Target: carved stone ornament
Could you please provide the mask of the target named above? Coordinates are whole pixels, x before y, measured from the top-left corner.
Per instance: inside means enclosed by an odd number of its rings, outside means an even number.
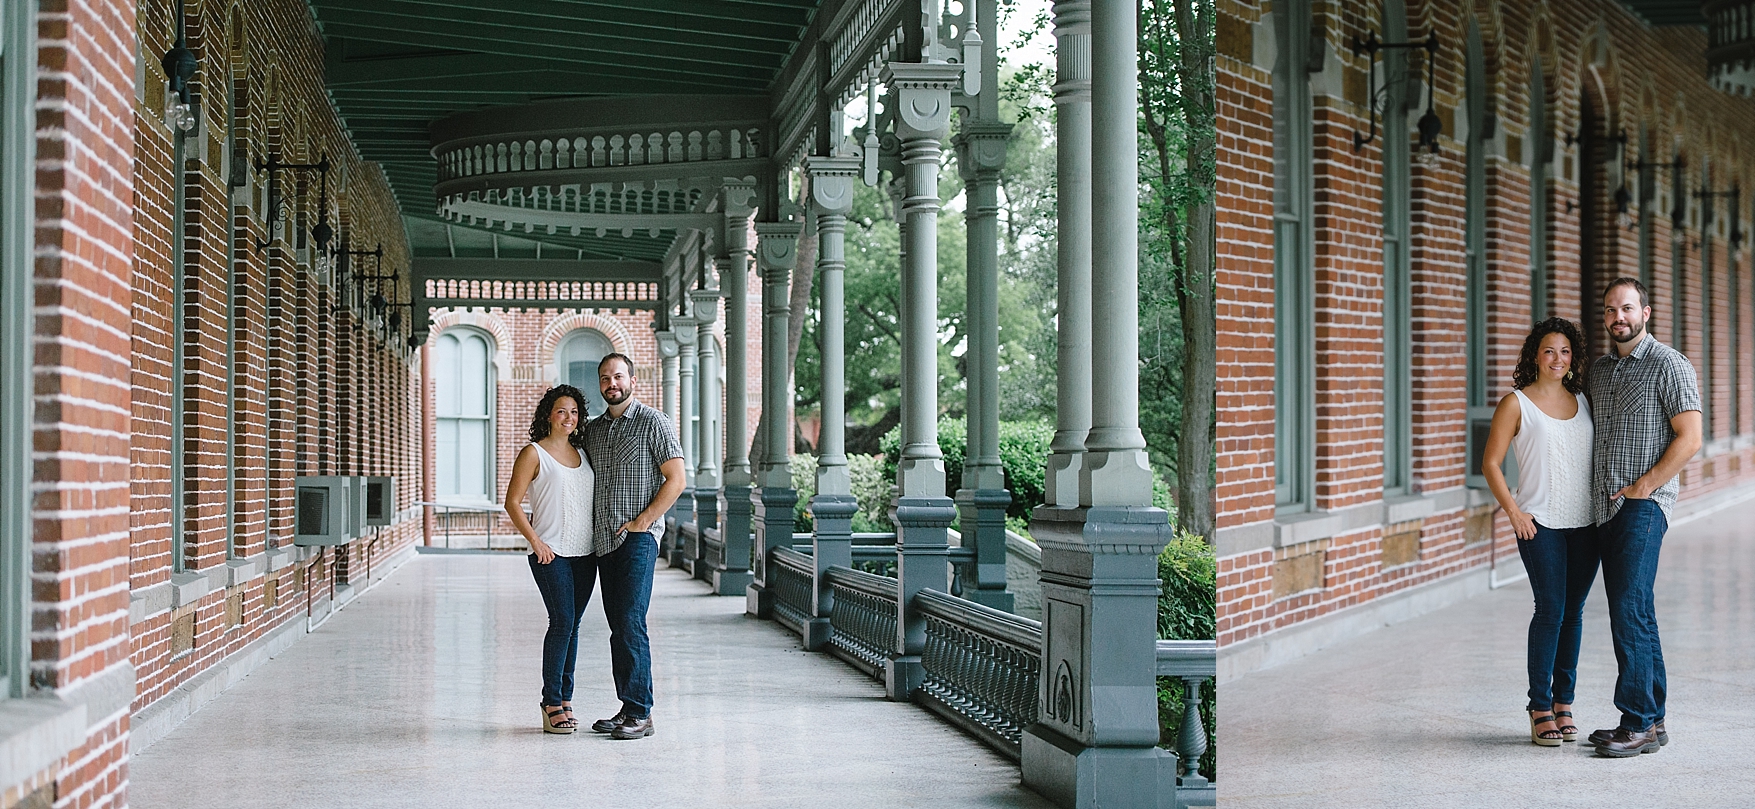
[[[854,182],[860,177],[861,163],[857,157],[813,157],[806,158],[805,167],[810,176],[811,201],[821,213],[845,215],[851,210]]]
[[[678,356],[680,346],[678,338],[674,330],[664,330],[655,332],[658,351],[662,357],[669,358]]]
[[[688,293],[693,305],[694,320],[703,326],[713,323],[717,318],[719,300],[722,296],[719,289],[699,289],[693,290]]]
[[[882,73],[882,83],[894,89],[897,102],[896,126],[900,137],[905,141],[917,138],[943,138],[948,129],[951,110],[951,92],[961,78],[962,66],[953,64],[909,63],[891,62],[886,65]]]
[[[670,333],[678,348],[672,350],[678,350],[682,347],[694,347],[698,337],[697,323],[691,318],[673,318],[671,322],[672,328]],[[671,356],[667,352],[664,356]]]
[[[797,241],[803,223],[793,222],[778,222],[776,223],[757,223],[758,248],[757,252],[759,265],[763,271],[790,271],[794,268],[797,258]]]

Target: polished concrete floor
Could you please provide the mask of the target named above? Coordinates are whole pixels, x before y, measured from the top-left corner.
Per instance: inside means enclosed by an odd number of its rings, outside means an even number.
[[[1219,704],[1219,805],[1226,809],[1416,807],[1755,806],[1755,770],[1747,741],[1755,735],[1755,504],[1743,504],[1679,526],[1669,532],[1662,551],[1657,588],[1657,613],[1668,672],[1667,726],[1672,742],[1659,753],[1621,760],[1601,759],[1580,743],[1545,749],[1529,743],[1524,666],[1527,625],[1532,606],[1528,582],[1517,583],[1449,608],[1336,645],[1298,661],[1226,683]],[[1575,710],[1582,731],[1618,724],[1612,697],[1616,671],[1600,575],[1587,606]]]
[[[802,651],[796,639],[772,623],[745,618],[742,598],[712,597],[678,571],[658,570],[652,611],[657,735],[621,743],[586,731],[567,736],[542,734],[538,709],[540,648],[545,615],[523,556],[423,554],[131,761],[130,804],[136,807],[477,807],[481,806],[802,807],[1048,807],[1046,801],[1020,786],[1017,766],[920,708],[886,701],[878,684],[833,657]],[[616,710],[603,616],[595,602],[583,622],[575,702],[586,722]]]

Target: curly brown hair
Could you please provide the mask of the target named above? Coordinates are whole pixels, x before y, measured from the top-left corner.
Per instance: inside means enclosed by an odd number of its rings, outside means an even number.
[[[555,404],[564,396],[573,398],[577,405],[579,416],[578,424],[568,438],[569,444],[582,451],[584,446],[584,433],[587,420],[587,401],[584,393],[571,385],[562,384],[549,389],[537,405],[529,431],[529,438],[532,443],[540,442],[549,436],[551,429],[550,420]]]
[[[1570,393],[1582,393],[1585,389],[1587,368],[1586,345],[1581,331],[1575,323],[1564,318],[1552,317],[1537,324],[1525,339],[1514,373],[1514,388],[1524,389],[1538,380],[1537,353],[1544,338],[1551,334],[1563,334],[1570,343],[1572,354],[1571,371],[1563,381],[1563,385]]]

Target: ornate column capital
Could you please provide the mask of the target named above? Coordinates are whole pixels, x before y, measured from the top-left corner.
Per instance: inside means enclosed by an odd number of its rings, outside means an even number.
[[[861,177],[862,163],[858,157],[834,156],[830,157],[812,156],[805,159],[805,168],[810,177],[811,203],[819,213],[844,216],[850,212],[855,181]]]
[[[784,282],[795,267],[797,259],[797,241],[802,229],[802,222],[756,223],[758,268],[766,281],[773,282]]]
[[[717,321],[718,307],[718,302],[723,297],[721,291],[715,287],[710,289],[697,289],[689,291],[688,295],[693,305],[692,318],[696,326],[704,328]]]
[[[951,91],[960,84],[963,66],[952,64],[890,62],[882,69],[880,81],[894,90],[897,103],[896,133],[902,141],[923,138],[942,140],[948,131],[951,111]]]
[[[673,358],[677,356],[680,348],[680,341],[674,329],[655,330],[658,351],[662,358]],[[672,325],[676,325],[676,320],[672,319]]]
[[[679,350],[685,348],[692,348],[697,341],[699,323],[695,317],[672,317],[669,334]]]
[[[996,180],[998,172],[1004,168],[1013,125],[989,121],[974,121],[964,125],[953,141],[957,156],[960,176],[966,181],[979,179],[991,181]]]

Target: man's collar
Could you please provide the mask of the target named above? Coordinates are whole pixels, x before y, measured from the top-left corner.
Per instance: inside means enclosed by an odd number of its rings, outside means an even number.
[[[604,416],[609,420],[613,421],[619,418],[625,418],[629,416],[635,408],[643,406],[636,397],[630,397],[626,407],[624,408],[620,417],[613,416],[613,411],[606,408]]]
[[[1644,359],[1651,349],[1651,344],[1656,343],[1656,338],[1647,330],[1631,352],[1629,352],[1626,356],[1637,359]]]

